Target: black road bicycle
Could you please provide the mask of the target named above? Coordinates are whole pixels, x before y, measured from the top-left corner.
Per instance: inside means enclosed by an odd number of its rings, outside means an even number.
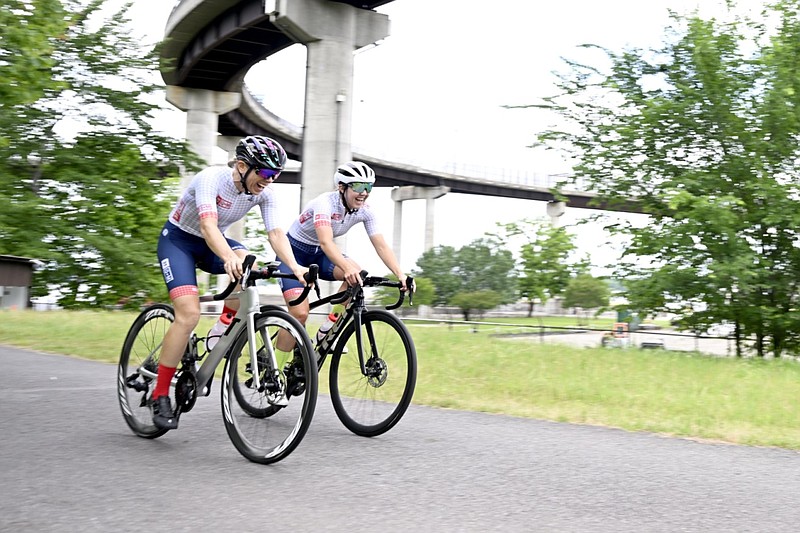
[[[410,333],[402,321],[389,311],[401,307],[406,293],[401,290],[397,301],[384,309],[368,309],[365,302],[364,287],[392,287],[400,289],[401,284],[388,278],[368,276],[366,271],[361,271],[363,285],[357,285],[310,303],[311,310],[327,304],[347,303],[344,312],[315,347],[319,370],[329,353],[331,357],[329,373],[329,391],[334,409],[341,422],[352,432],[361,436],[371,437],[383,434],[398,423],[410,405],[415,387],[417,371],[416,350]],[[413,287],[413,280],[410,276],[406,282],[408,287]],[[411,305],[413,293],[409,291],[409,305]]]
[[[208,339],[192,334],[173,382],[176,418],[192,410],[198,397],[210,394],[217,367],[225,359],[221,388],[221,404],[224,423],[232,443],[243,456],[256,463],[269,464],[285,458],[297,447],[310,426],[316,404],[318,381],[315,356],[305,328],[283,308],[271,305],[261,306],[255,280],[280,277],[295,278],[277,271],[278,263],[271,263],[265,269],[253,270],[255,256],[249,255],[243,264],[244,274],[239,283],[232,282],[222,294],[201,297],[201,301],[222,300],[232,297],[240,299],[240,307],[227,329],[210,351],[206,349]],[[118,397],[124,419],[135,434],[145,438],[157,438],[169,431],[155,427],[152,421],[152,396],[164,336],[175,316],[171,305],[155,304],[145,308],[135,320],[126,337],[119,360],[117,382]],[[297,343],[293,354],[276,351],[275,342],[280,331],[288,332]],[[304,291],[291,305],[303,301],[316,280],[316,264],[306,277],[307,285]],[[238,284],[242,290],[232,294]]]

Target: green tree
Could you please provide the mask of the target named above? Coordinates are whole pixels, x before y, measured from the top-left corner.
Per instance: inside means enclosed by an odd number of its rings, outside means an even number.
[[[492,290],[479,290],[481,291],[460,292],[456,294],[451,298],[450,305],[457,307],[461,310],[465,321],[469,321],[473,312],[476,312],[481,315],[486,311],[494,308],[502,303],[502,296],[498,293]]]
[[[434,284],[434,297],[431,303],[435,306],[447,305],[448,301],[461,287],[461,282],[457,270],[457,253],[454,247],[447,246],[438,246],[425,252],[417,261],[418,270],[414,272],[415,277],[429,279]]]
[[[52,70],[55,65],[53,37],[64,33],[67,27],[63,6],[59,0],[10,0],[0,5],[0,89],[0,147],[9,145],[7,126],[12,123],[13,111],[14,106],[32,104],[42,97],[45,90],[54,86],[57,82],[53,79]],[[37,51],[26,55],[16,53],[21,50]]]
[[[523,237],[525,241],[520,248],[520,267],[521,274],[517,282],[519,294],[528,304],[528,317],[532,316],[534,306],[537,302],[543,304],[552,298],[562,294],[577,267],[569,263],[569,256],[575,250],[574,237],[563,227],[557,227],[546,221],[527,220],[501,225],[498,239],[504,241],[516,237]]]
[[[764,20],[778,21],[774,27],[738,16],[730,22],[675,15],[670,36],[659,50],[628,49],[620,53],[599,49],[611,69],[571,62],[559,82],[560,94],[545,100],[540,106],[562,115],[568,127],[546,131],[540,139],[551,147],[566,147],[577,162],[572,176],[612,205],[632,201],[652,217],[646,228],[622,225],[611,229],[624,234],[630,239],[617,275],[626,281],[631,307],[651,313],[690,310],[683,323],[694,329],[724,319],[736,324],[737,353],[741,353],[744,336],[755,338],[757,353],[797,351],[800,340],[800,313],[796,312],[800,266],[800,207],[798,203],[800,116],[800,78],[796,73],[800,58],[800,4],[781,1],[765,8]]]
[[[453,297],[460,292],[473,292],[482,290],[493,291],[499,295],[499,301],[496,305],[513,302],[516,298],[516,279],[514,271],[514,260],[511,253],[494,240],[488,239],[478,239],[456,251],[453,247],[440,246],[426,252],[417,260],[419,270],[415,275],[431,280],[435,288],[434,305],[449,305]]]
[[[76,307],[165,297],[165,291],[157,264],[156,251],[157,236],[176,193],[178,168],[193,168],[197,161],[183,142],[176,142],[154,131],[150,121],[157,107],[150,96],[163,87],[151,81],[157,78],[155,50],[142,48],[129,30],[128,5],[101,22],[93,20],[103,2],[77,0],[57,2],[42,0],[17,4],[18,9],[0,8],[5,26],[26,27],[26,34],[7,40],[2,33],[0,53],[12,61],[0,62],[0,75],[7,91],[25,96],[0,100],[0,199],[5,207],[0,213],[0,253],[40,259],[46,267],[34,275],[33,296],[56,293],[62,306]],[[36,75],[22,73],[15,63],[17,58],[34,61]]]
[[[568,308],[579,308],[586,311],[595,309],[598,314],[608,307],[610,299],[610,291],[607,283],[603,279],[596,278],[589,274],[585,273],[570,279],[564,292],[564,306]]]

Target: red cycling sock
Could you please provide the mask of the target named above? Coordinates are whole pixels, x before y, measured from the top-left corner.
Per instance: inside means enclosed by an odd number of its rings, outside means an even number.
[[[158,375],[155,388],[152,397],[154,399],[164,395],[169,396],[169,389],[171,381],[176,371],[176,368],[172,368],[159,364],[158,369]]]

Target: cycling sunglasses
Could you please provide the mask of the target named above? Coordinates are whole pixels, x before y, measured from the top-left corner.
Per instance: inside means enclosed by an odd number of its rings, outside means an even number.
[[[261,169],[255,168],[255,172],[260,178],[265,179],[273,179],[273,180],[277,179],[281,172],[282,171],[270,169]]]
[[[373,187],[373,183],[359,182],[353,182],[349,184],[354,192],[359,193],[365,192],[370,193]]]

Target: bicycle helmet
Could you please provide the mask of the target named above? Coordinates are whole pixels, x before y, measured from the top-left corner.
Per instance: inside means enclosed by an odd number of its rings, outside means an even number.
[[[276,141],[270,138],[262,136],[248,136],[239,141],[236,148],[236,157],[246,163],[251,167],[262,169],[283,170],[287,157],[283,147]]]
[[[355,182],[375,183],[375,172],[366,164],[362,162],[351,161],[343,164],[338,167],[334,176],[334,185],[338,186],[339,183],[349,184]]]

